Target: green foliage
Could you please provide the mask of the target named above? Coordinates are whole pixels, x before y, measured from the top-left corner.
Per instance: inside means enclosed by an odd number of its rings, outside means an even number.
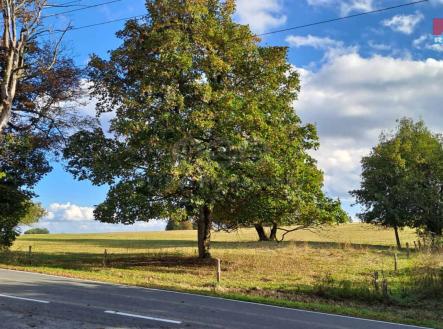
[[[24,232],[24,234],[28,235],[33,234],[48,234],[50,233],[48,229],[44,228],[34,228],[30,229]]]
[[[193,225],[192,221],[181,221],[179,222],[171,219],[169,220],[168,221],[165,229],[166,231],[179,230],[193,230],[194,228],[194,223]]]
[[[287,61],[287,49],[282,47],[260,47],[257,39],[247,27],[233,22],[234,1],[201,0],[190,2],[174,2],[163,0],[147,0],[147,7],[149,14],[144,22],[130,20],[118,35],[123,41],[122,45],[111,53],[110,60],[104,60],[94,55],[90,64],[91,93],[98,99],[97,114],[115,111],[109,135],[99,129],[76,134],[63,154],[69,161],[69,171],[80,179],[89,179],[95,184],[109,184],[110,188],[106,200],[95,209],[95,217],[101,221],[127,224],[159,218],[171,218],[176,221],[198,220],[200,256],[209,256],[209,230],[215,215],[220,220],[236,213],[238,222],[253,221],[262,209],[263,216],[277,218],[279,222],[292,223],[305,215],[305,209],[312,211],[313,205],[324,199],[321,192],[322,174],[306,151],[319,146],[315,128],[311,125],[303,126],[292,108],[299,90],[299,75]],[[252,202],[240,211],[234,211],[247,201]]]
[[[19,223],[19,218],[25,216],[27,208],[22,206],[26,204],[28,199],[26,194],[16,189],[15,186],[2,182],[0,185],[0,248],[11,246],[14,240],[18,235],[16,228]]]
[[[402,119],[399,123],[397,130],[393,135],[381,135],[379,144],[372,151],[370,155],[362,159],[363,170],[361,188],[350,193],[356,197],[357,202],[365,206],[365,211],[359,215],[364,222],[399,228],[407,226],[415,227],[432,235],[441,236],[443,232],[443,192],[442,188],[443,176],[443,149],[440,136],[431,133],[426,127],[423,121],[415,122],[409,119]]]
[[[52,169],[49,164],[46,158],[45,150],[36,146],[33,136],[19,135],[11,134],[0,135],[0,170],[3,174],[0,183],[7,183],[21,189],[27,190],[29,194],[30,191],[37,182]]]
[[[37,182],[51,169],[46,159],[43,151],[34,148],[33,139],[25,136],[15,136],[8,134],[0,137],[0,170],[3,174],[0,180],[0,246],[9,248],[18,234],[17,227],[22,221],[28,222],[36,219],[41,213],[42,208],[30,201],[33,196],[32,189]]]
[[[42,204],[30,202],[28,200],[28,205],[26,205],[27,211],[25,215],[20,219],[20,225],[28,225],[28,226],[38,222],[42,217],[46,215],[46,210],[40,205]]]

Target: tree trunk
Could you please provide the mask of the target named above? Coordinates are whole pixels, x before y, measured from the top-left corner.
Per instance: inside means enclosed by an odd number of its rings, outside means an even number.
[[[402,248],[401,243],[399,236],[398,227],[396,226],[394,226],[395,237],[396,239],[397,248],[400,250]]]
[[[198,244],[199,258],[205,259],[206,258],[211,258],[210,249],[211,228],[212,224],[212,217],[211,210],[208,205],[204,205],[200,211],[200,216],[198,220]]]
[[[270,234],[269,240],[274,241],[278,240],[277,239],[277,228],[278,228],[277,224],[274,223],[271,229]]]
[[[260,224],[254,224],[255,228],[259,237],[259,241],[269,241],[269,239],[265,231],[264,227]]]
[[[2,102],[5,103],[1,106],[0,111],[0,135],[2,135],[3,131],[7,125],[10,119],[11,112],[9,107],[6,102]]]

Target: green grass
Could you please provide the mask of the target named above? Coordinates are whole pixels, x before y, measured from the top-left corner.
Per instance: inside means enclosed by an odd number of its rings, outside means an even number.
[[[196,260],[196,231],[133,233],[49,235],[30,235],[19,237],[10,252],[0,255],[0,266],[4,267],[94,280],[207,294],[251,301],[407,323],[443,328],[443,255],[424,252],[412,252],[408,259],[404,250],[399,255],[399,271],[394,273],[394,236],[392,231],[361,224],[349,224],[314,232],[293,232],[284,243],[257,243],[255,230],[245,229],[235,233],[213,233],[212,256],[222,259],[222,281],[220,285],[216,285],[214,262],[201,262]],[[388,280],[390,295],[385,297],[375,291],[371,280],[375,270]],[[402,241],[412,244],[417,239],[412,229],[401,232]],[[102,266],[104,249],[108,251],[110,264],[106,268]],[[28,246],[32,246],[33,253],[31,265],[27,256]]]

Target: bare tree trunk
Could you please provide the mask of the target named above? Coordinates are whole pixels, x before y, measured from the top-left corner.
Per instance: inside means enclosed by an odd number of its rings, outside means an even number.
[[[269,238],[266,233],[264,227],[260,224],[255,224],[254,226],[257,232],[259,239],[259,241],[269,241]]]
[[[395,237],[396,239],[397,248],[400,250],[402,248],[401,243],[399,236],[398,227],[396,226],[394,226]]]
[[[0,113],[0,136],[6,127],[10,119],[11,114],[11,110],[7,103],[3,101],[1,106]]]
[[[41,21],[41,14],[47,3],[47,0],[1,0],[0,5],[0,11],[3,21],[3,29],[0,43],[6,54],[2,58],[3,62],[3,70],[0,82],[0,136],[8,124],[11,117],[12,108],[15,97],[18,83],[24,76],[24,59],[27,48],[30,44],[29,40],[36,36],[40,31],[38,31]],[[57,44],[55,54],[57,51],[59,44]]]
[[[269,240],[274,241],[278,240],[277,239],[277,231],[278,227],[276,223],[275,222],[271,228]]]
[[[200,216],[198,220],[198,244],[199,258],[205,259],[206,258],[211,258],[210,249],[211,228],[212,224],[212,215],[210,207],[206,205],[202,207],[200,212]]]

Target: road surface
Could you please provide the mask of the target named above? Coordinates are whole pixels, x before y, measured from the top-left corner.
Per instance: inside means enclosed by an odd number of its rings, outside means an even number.
[[[62,329],[172,328],[219,329],[225,328],[236,329],[260,329],[264,328],[281,329],[411,329],[420,327],[403,325],[285,308],[222,299],[160,290],[106,284],[24,272],[4,270],[0,270],[0,328],[9,329],[35,328]]]

